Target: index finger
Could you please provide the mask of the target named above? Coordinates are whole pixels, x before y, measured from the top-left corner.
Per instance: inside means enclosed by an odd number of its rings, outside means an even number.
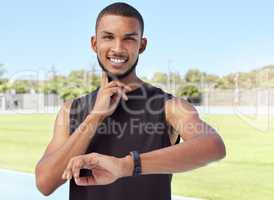
[[[101,80],[101,87],[104,87],[108,84],[108,80],[107,75],[105,71],[102,71]]]
[[[80,177],[75,179],[76,184],[80,186],[87,186],[96,185],[96,181],[95,181],[94,177],[90,176],[86,177]]]

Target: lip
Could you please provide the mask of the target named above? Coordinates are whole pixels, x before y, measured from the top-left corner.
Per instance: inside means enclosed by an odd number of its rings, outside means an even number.
[[[107,59],[110,64],[113,68],[119,69],[123,67],[128,61],[128,58],[120,57],[107,57]],[[117,59],[121,59],[125,60],[125,62],[121,62],[121,63],[111,61],[112,58]]]

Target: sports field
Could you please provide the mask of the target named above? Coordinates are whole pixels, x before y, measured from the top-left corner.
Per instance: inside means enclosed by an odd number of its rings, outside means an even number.
[[[176,195],[190,196],[205,199],[221,200],[242,199],[250,199],[254,200],[258,199],[262,200],[273,199],[274,193],[274,130],[273,125],[274,119],[263,117],[259,119],[251,116],[244,120],[237,116],[229,115],[212,115],[202,117],[208,122],[218,129],[225,142],[227,149],[227,157],[223,160],[193,171],[174,175],[173,183],[173,193]],[[25,172],[33,172],[36,163],[42,154],[52,134],[53,126],[55,115],[51,114],[39,114],[17,115],[13,114],[11,115],[0,115],[0,168]]]

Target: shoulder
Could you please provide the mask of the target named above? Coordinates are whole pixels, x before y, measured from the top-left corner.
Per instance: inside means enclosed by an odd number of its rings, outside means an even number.
[[[67,126],[69,123],[69,119],[70,111],[72,103],[72,100],[66,100],[61,106],[58,112],[55,120],[55,124],[58,125],[63,124]]]
[[[157,86],[149,83],[145,82],[145,84],[144,84],[147,89],[147,90],[151,97],[152,96],[156,96],[156,95],[164,98],[165,99],[169,99],[173,97],[173,95],[169,93],[164,91],[164,90]]]
[[[89,93],[82,95],[71,100],[70,99],[71,103],[71,107],[73,108],[78,105],[86,105],[86,102],[91,102],[94,97],[95,99],[99,88],[98,86],[97,88]]]
[[[168,121],[173,119],[174,118],[178,118],[187,120],[192,119],[198,119],[199,117],[198,113],[195,107],[191,104],[182,98],[178,97],[172,97],[165,102],[165,110],[166,118]]]
[[[96,89],[88,93],[82,95],[72,100],[75,101],[81,101],[85,99],[88,99],[92,97],[96,96],[99,89],[99,87],[96,88]]]
[[[59,115],[64,116],[69,115],[70,109],[73,102],[73,100],[66,100],[66,102],[65,100],[63,104],[62,104],[60,109],[58,113],[58,116],[61,116]]]

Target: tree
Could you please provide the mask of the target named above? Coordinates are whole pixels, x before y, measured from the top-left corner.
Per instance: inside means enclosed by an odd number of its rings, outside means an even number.
[[[225,78],[220,78],[215,85],[215,88],[218,89],[232,89],[233,88],[233,84],[232,86],[229,81]]]
[[[0,81],[0,93],[3,93],[9,90],[10,88],[8,84],[8,80],[3,79],[1,80]]]
[[[168,80],[167,75],[167,74],[160,72],[155,72],[152,78],[152,82],[160,84],[166,85]]]
[[[38,89],[45,93],[48,93],[59,94],[61,89],[64,87],[65,87],[67,80],[68,79],[64,76],[58,75],[56,75],[50,79],[45,81],[45,82],[40,85],[40,89]]]
[[[192,85],[187,85],[185,86],[184,86],[180,88],[177,90],[177,94],[178,96],[193,97],[197,97],[201,95],[201,92],[200,91],[196,86]]]
[[[202,80],[202,74],[203,76],[202,72],[201,72],[197,69],[191,69],[186,72],[188,73],[186,73],[184,78],[186,82],[193,83],[200,83]]]
[[[211,74],[206,74],[205,73],[204,80],[207,84],[212,85],[217,84],[215,83],[219,80],[219,76]]]
[[[202,100],[202,95],[200,91],[196,86],[192,85],[185,85],[187,86],[183,86],[177,90],[176,95],[181,97],[185,97],[186,98],[188,102],[195,104],[200,104]]]
[[[27,93],[29,92],[31,87],[30,88],[30,84],[28,80],[17,80],[12,84],[11,88],[15,90],[16,93]]]
[[[83,89],[77,88],[73,88],[75,87],[71,88],[68,87],[61,89],[59,94],[62,99],[65,100],[70,100],[78,97],[82,94],[84,93]]]

